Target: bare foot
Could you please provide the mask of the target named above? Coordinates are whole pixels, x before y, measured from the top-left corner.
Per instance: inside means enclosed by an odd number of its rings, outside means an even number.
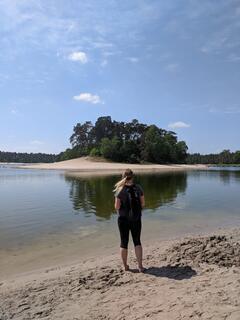
[[[140,273],[145,273],[143,272],[147,269],[143,267],[139,267],[138,269]]]
[[[129,265],[125,265],[127,266],[124,266],[125,271],[129,271]]]

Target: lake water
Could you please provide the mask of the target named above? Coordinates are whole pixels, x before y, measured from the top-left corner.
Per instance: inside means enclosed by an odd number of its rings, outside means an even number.
[[[113,186],[120,176],[104,176],[76,178],[66,176],[62,171],[16,169],[6,166],[0,168],[0,257],[9,258],[8,263],[15,263],[13,257],[22,256],[28,251],[35,251],[35,259],[43,257],[47,249],[52,248],[51,258],[57,247],[68,252],[77,247],[80,252],[83,247],[87,251],[96,246],[108,247],[115,246],[118,242],[118,232],[116,224],[117,217],[113,205]],[[235,168],[231,169],[222,169],[214,168],[211,170],[193,171],[157,174],[144,174],[136,176],[136,182],[141,184],[144,190],[146,201],[146,207],[143,213],[143,237],[148,238],[160,239],[190,233],[198,233],[216,227],[240,226],[240,170]]]

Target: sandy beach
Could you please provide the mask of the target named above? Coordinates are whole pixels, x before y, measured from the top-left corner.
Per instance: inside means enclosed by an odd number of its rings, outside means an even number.
[[[176,164],[170,165],[148,164],[139,164],[117,163],[105,161],[100,160],[89,157],[82,157],[80,158],[52,163],[43,163],[17,166],[18,168],[35,169],[63,170],[73,173],[75,170],[75,175],[94,174],[94,175],[101,174],[106,174],[121,173],[124,169],[129,168],[137,172],[164,172],[171,171],[194,170],[205,169],[208,167],[205,165],[194,165]]]
[[[240,228],[233,229],[219,229],[214,233],[203,235],[183,237],[178,239],[154,242],[145,246],[144,255],[144,263],[147,269],[143,274],[137,272],[135,258],[131,250],[129,260],[131,271],[125,273],[121,267],[118,254],[108,254],[87,259],[82,262],[25,273],[17,274],[11,278],[0,282],[0,320],[13,319],[44,319],[83,320],[104,319],[125,320],[147,319],[180,320],[185,319],[240,320]]]

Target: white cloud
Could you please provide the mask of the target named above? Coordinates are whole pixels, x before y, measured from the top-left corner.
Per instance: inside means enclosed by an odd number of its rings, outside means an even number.
[[[135,57],[128,57],[127,60],[133,63],[135,63],[139,62],[139,58]]]
[[[81,51],[79,51],[71,53],[68,57],[69,60],[74,61],[78,61],[82,63],[83,64],[84,64],[88,62],[88,58],[86,54],[87,53],[85,53]]]
[[[184,123],[186,122],[179,121],[177,122],[171,123],[167,126],[172,129],[181,128],[186,128],[190,127],[190,124]]]
[[[10,113],[11,111],[11,114],[16,115],[18,114],[18,110],[14,109],[11,109]]]
[[[107,66],[108,62],[106,59],[101,62],[101,67],[103,67]]]
[[[103,103],[98,95],[94,95],[90,93],[82,93],[78,95],[73,97],[74,100],[86,102],[90,103],[95,104]]]
[[[166,65],[165,69],[168,71],[173,73],[179,71],[179,66],[180,68],[179,64],[175,63],[171,63],[167,65]]]

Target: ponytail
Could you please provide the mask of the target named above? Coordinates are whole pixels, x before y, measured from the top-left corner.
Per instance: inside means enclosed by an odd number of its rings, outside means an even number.
[[[127,180],[128,181],[132,179],[133,179],[133,173],[131,169],[126,169],[124,173],[122,175],[122,179],[115,184],[114,187],[115,187],[113,191],[114,192],[115,192],[119,193],[122,189],[124,186]]]
[[[125,184],[127,180],[127,177],[125,177],[123,178],[114,185],[115,188],[114,188],[113,192],[117,192],[117,193],[121,191]]]

